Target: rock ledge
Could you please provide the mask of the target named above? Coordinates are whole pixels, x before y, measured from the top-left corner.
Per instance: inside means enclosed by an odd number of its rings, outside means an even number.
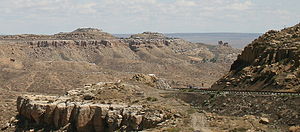
[[[128,131],[139,130],[156,127],[160,123],[164,121],[169,118],[168,116],[161,111],[148,109],[140,105],[131,105],[131,106],[124,104],[106,104],[94,103],[90,101],[75,102],[71,101],[73,97],[65,96],[58,97],[56,96],[34,95],[26,95],[22,96],[19,96],[17,100],[17,108],[19,115],[30,121],[34,122],[37,125],[51,129],[65,129],[69,131],[109,131],[124,130]]]

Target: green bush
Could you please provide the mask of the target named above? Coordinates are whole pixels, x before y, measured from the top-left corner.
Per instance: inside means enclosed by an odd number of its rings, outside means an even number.
[[[147,97],[146,100],[149,101],[153,102],[158,101],[158,99],[154,97]]]

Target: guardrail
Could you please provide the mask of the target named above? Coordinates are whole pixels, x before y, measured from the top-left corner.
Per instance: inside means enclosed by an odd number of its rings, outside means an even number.
[[[174,89],[182,90],[186,90],[186,92],[191,92],[208,93],[213,93],[228,94],[232,94],[249,95],[275,95],[273,96],[277,95],[281,95],[296,96],[300,96],[300,93],[286,92],[281,92],[265,91],[255,91],[239,90],[214,90],[206,88],[176,88]]]

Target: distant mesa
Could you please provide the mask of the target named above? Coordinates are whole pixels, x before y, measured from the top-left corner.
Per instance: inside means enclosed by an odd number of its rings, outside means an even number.
[[[54,35],[55,37],[56,38],[61,39],[65,39],[69,40],[70,39],[79,39],[83,40],[94,39],[96,40],[101,39],[112,39],[117,38],[112,35],[108,33],[104,32],[100,29],[92,28],[79,28],[71,32],[63,33],[59,33]]]
[[[103,33],[103,30],[102,29],[92,28],[79,28],[71,32],[61,32],[57,34],[63,34],[78,33]]]
[[[62,32],[52,35],[39,35],[31,34],[13,35],[0,35],[0,40],[11,40],[9,41],[18,40],[30,41],[35,40],[100,40],[115,39],[116,37],[108,33],[104,32],[100,29],[92,28],[79,28],[71,32]]]
[[[134,34],[136,35],[131,35],[130,39],[131,38],[138,39],[166,39],[167,38],[164,34],[156,32],[142,32],[144,33]]]
[[[74,29],[73,33],[76,32],[83,32],[96,33],[100,33],[104,30],[101,29],[93,28],[79,28],[75,30]]]

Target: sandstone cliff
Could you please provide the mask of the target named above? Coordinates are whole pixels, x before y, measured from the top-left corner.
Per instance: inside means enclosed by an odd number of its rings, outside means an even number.
[[[27,95],[25,96],[21,96],[18,98],[17,105],[18,111],[21,116],[26,118],[25,120],[33,121],[33,123],[41,127],[45,127],[48,129],[64,129],[70,131],[86,132],[91,131],[101,132],[106,131],[127,130],[125,131],[141,130],[156,127],[160,123],[171,117],[163,111],[159,110],[144,108],[140,105],[132,105],[104,104],[88,102],[89,101],[81,102],[72,102],[70,97],[60,97],[41,95]]]
[[[162,86],[168,86],[167,82],[162,85],[160,79],[153,75],[136,74],[132,79],[113,82],[101,82],[94,84],[86,84],[84,88],[80,88],[68,91],[62,96],[38,95],[30,94],[19,96],[17,100],[17,108],[20,119],[18,128],[25,129],[32,127],[36,128],[41,128],[44,130],[62,130],[83,132],[90,131],[95,131],[99,132],[108,131],[110,132],[119,130],[124,131],[134,131],[148,129],[157,127],[169,122],[168,119],[175,120],[174,112],[159,105],[161,101],[166,102],[161,98],[159,98],[157,93]],[[148,92],[149,89],[153,92]]]
[[[232,65],[229,73],[213,85],[212,87],[216,89],[229,89],[250,90],[283,91],[300,92],[300,70],[299,66],[300,62],[300,24],[295,25],[295,26],[278,31],[271,30],[261,36],[246,47],[242,53],[238,58]]]

